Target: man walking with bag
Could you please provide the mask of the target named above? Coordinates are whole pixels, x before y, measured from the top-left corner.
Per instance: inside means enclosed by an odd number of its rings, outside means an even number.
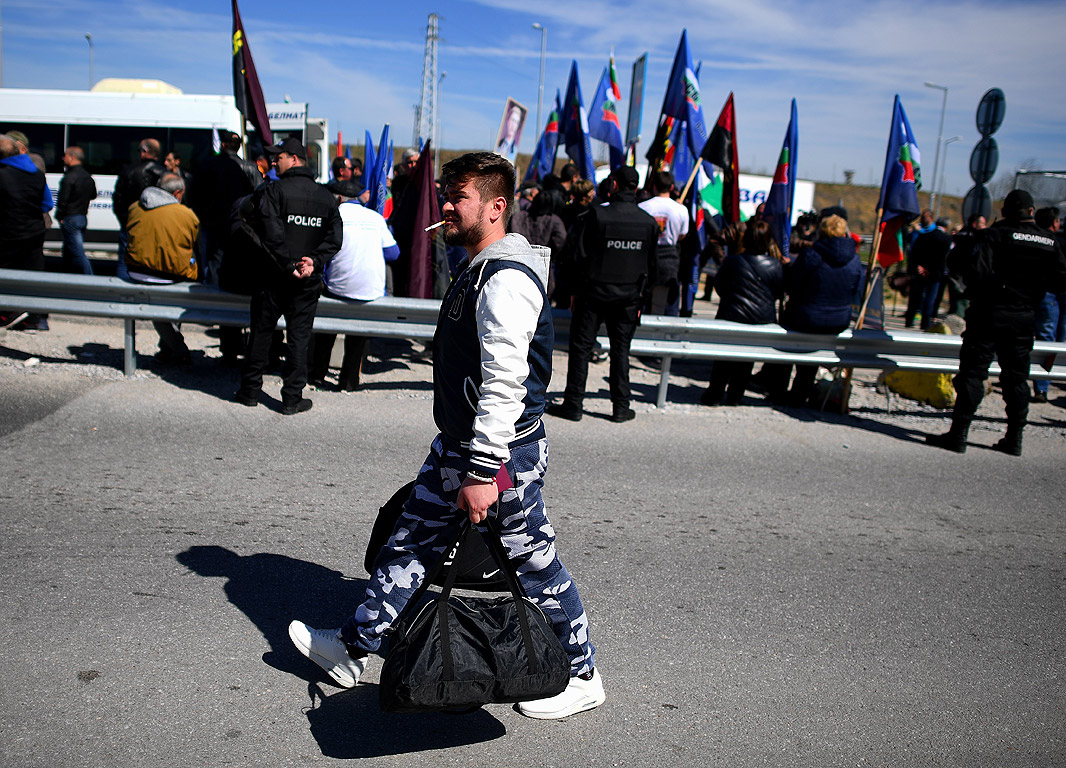
[[[394,532],[378,556],[362,603],[341,629],[317,630],[293,620],[288,633],[299,651],[323,668],[341,687],[355,686],[370,654],[381,650],[383,637],[466,517],[475,525],[487,519],[489,508],[499,501],[497,523],[505,549],[528,596],[545,612],[570,660],[570,683],[563,692],[550,698],[519,703],[522,714],[541,719],[557,719],[600,706],[605,697],[588,632],[588,623],[576,586],[557,556],[554,531],[545,513],[541,490],[547,465],[547,442],[541,420],[550,375],[553,335],[550,307],[545,296],[549,251],[505,230],[516,187],[513,165],[493,152],[470,153],[446,164],[442,169],[446,198],[443,208],[446,242],[465,247],[470,257],[443,300],[434,342],[434,417],[439,430]],[[501,465],[515,486],[500,493],[495,480]]]

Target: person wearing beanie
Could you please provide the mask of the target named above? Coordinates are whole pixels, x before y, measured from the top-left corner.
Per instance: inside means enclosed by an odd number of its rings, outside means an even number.
[[[965,285],[965,297],[970,300],[960,357],[958,374],[954,377],[956,399],[951,428],[944,434],[926,436],[927,444],[960,453],[965,453],[969,428],[984,394],[989,366],[995,356],[1001,368],[1000,384],[1006,406],[1007,432],[993,447],[997,450],[1016,457],[1022,454],[1022,434],[1028,417],[1030,357],[1034,342],[1034,313],[1047,292],[1066,290],[1066,260],[1057,240],[1034,222],[1034,200],[1025,190],[1015,190],[1007,195],[1002,208],[1003,220],[976,233],[976,246],[968,253],[953,251],[949,257],[949,266]]]

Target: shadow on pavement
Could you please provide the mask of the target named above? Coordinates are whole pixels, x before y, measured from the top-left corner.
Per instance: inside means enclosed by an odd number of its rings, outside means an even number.
[[[264,662],[281,671],[312,682],[331,680],[323,670],[300,654],[290,642],[287,627],[294,618],[316,627],[335,627],[340,625],[364,597],[367,580],[346,577],[340,572],[306,561],[275,554],[261,553],[243,556],[223,547],[209,545],[191,547],[176,556],[177,561],[199,575],[210,578],[226,578],[225,592],[230,602],[247,616],[267,640],[270,650],[263,655]]]
[[[340,759],[370,758],[460,747],[498,739],[506,734],[505,726],[484,708],[466,714],[431,713],[398,715],[384,712],[378,706],[378,685],[364,684],[325,697],[319,685],[311,682],[308,686],[310,705],[305,711],[313,735],[325,756]]]
[[[176,556],[177,561],[202,577],[227,579],[224,589],[229,601],[246,615],[265,637],[271,649],[263,654],[263,661],[276,669],[308,681],[309,706],[305,710],[312,733],[326,756],[346,759],[383,756],[456,747],[497,739],[507,733],[502,723],[483,709],[464,715],[439,714],[393,715],[379,709],[377,686],[369,683],[325,696],[321,683],[334,686],[327,674],[293,647],[286,627],[295,617],[315,627],[337,627],[364,596],[367,580],[345,577],[342,573],[314,563],[277,554],[259,553],[243,556],[218,545],[192,546]]]

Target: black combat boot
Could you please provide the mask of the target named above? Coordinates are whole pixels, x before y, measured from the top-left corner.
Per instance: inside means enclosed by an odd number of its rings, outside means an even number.
[[[969,425],[964,426],[959,423],[953,423],[948,432],[938,435],[926,435],[925,442],[929,445],[941,448],[961,454],[966,452],[967,444],[967,438]]]
[[[1023,430],[1020,428],[1015,429],[1008,426],[1006,433],[993,447],[996,450],[1012,456],[1022,456],[1022,434]]]

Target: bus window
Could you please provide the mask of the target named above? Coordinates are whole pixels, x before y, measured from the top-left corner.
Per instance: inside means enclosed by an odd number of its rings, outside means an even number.
[[[195,173],[197,165],[212,154],[212,131],[208,129],[186,128],[173,128],[169,130],[168,144],[163,145],[161,159],[165,157],[168,152],[175,151],[182,160],[182,168],[191,173]]]
[[[69,125],[69,144],[81,147],[86,154],[86,164],[92,173],[103,174],[120,174],[124,166],[139,161],[138,146],[143,139],[153,138],[159,141],[165,147],[166,129],[120,126],[80,125]]]
[[[63,132],[64,126],[53,124],[32,124],[0,123],[0,133],[5,133],[10,130],[18,130],[25,134],[29,140],[29,146],[30,152],[41,154],[44,159],[47,172],[63,173],[62,155],[66,152],[63,143]]]

